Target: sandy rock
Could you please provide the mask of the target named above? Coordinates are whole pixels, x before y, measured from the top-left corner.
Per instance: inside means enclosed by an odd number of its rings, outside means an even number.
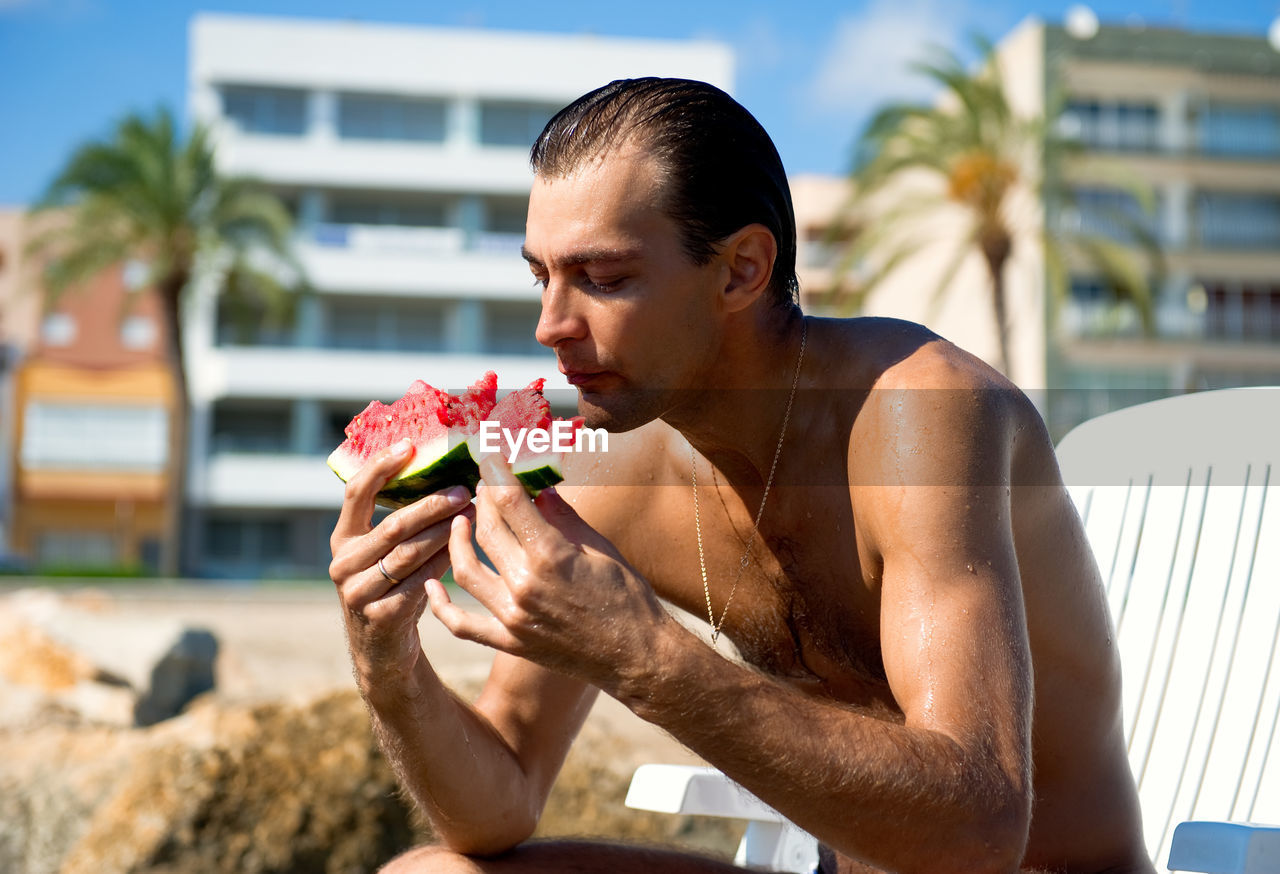
[[[27,874],[94,872],[283,872],[327,874],[369,871],[426,835],[414,832],[409,811],[398,795],[389,769],[375,748],[363,704],[354,692],[331,694],[303,704],[224,705],[212,699],[196,705],[190,712],[152,728],[135,730],[49,725],[38,731],[0,733],[0,871]]]
[[[133,725],[138,696],[130,687],[95,667],[89,659],[34,627],[21,621],[13,615],[0,612],[0,726],[15,727],[40,723],[52,718],[75,719],[119,725]]]
[[[0,679],[12,684],[37,688],[51,694],[51,704],[77,711],[88,720],[147,726],[176,715],[190,700],[214,687],[214,669],[219,643],[210,631],[170,619],[139,618],[108,609],[99,601],[81,596],[69,598],[47,590],[28,589],[15,592],[0,602]]]

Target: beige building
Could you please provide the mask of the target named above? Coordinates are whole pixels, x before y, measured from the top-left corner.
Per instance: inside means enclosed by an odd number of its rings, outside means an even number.
[[[135,293],[128,264],[112,267],[53,301],[46,300],[35,265],[22,257],[33,224],[21,211],[0,212],[0,340],[8,350],[0,391],[0,473],[4,529],[0,553],[12,553],[43,569],[155,569],[165,518],[167,431],[174,395],[172,376],[165,360],[163,327],[157,299],[147,291]]]
[[[1126,26],[1065,28],[1029,20],[999,43],[998,55],[1011,104],[1026,116],[1043,115],[1046,106],[1060,104],[1059,131],[1078,140],[1083,150],[1064,168],[1075,201],[1071,208],[1042,207],[1030,196],[1015,204],[1013,222],[1021,228],[1007,275],[1014,380],[1037,396],[1056,436],[1081,419],[1155,395],[1230,385],[1280,384],[1280,55],[1263,36],[1225,36]],[[991,362],[997,358],[988,280],[976,254],[963,264],[949,292],[935,306],[929,300],[956,241],[961,220],[942,211],[920,228],[922,251],[874,292],[863,312],[916,319]],[[1154,336],[1143,336],[1136,310],[1114,306],[1100,279],[1081,262],[1068,262],[1067,293],[1057,306],[1050,300],[1042,235],[1047,220],[1050,235],[1060,239],[1080,231],[1123,240],[1125,219],[1144,225],[1161,243],[1166,264],[1157,282]],[[1154,193],[1154,210],[1145,212],[1131,192],[1136,183]],[[797,202],[808,195],[809,183],[797,189]]]

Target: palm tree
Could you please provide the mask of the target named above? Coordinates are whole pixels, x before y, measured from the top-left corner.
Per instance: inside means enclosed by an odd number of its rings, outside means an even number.
[[[84,143],[70,157],[35,207],[34,212],[58,211],[30,248],[45,261],[44,283],[53,299],[106,269],[129,260],[147,265],[146,281],[139,287],[154,289],[160,301],[166,336],[166,358],[173,374],[176,396],[169,432],[167,518],[160,572],[172,576],[179,572],[187,462],[189,391],[183,351],[182,313],[196,277],[209,270],[219,275],[224,293],[243,301],[255,299],[277,310],[290,288],[301,288],[301,273],[290,253],[291,218],[279,199],[249,179],[219,175],[208,130],[199,125],[184,139],[167,109],[160,108],[149,117],[130,115],[121,120],[108,140]]]
[[[948,209],[963,216],[963,227],[932,293],[935,308],[949,289],[965,260],[976,252],[982,257],[989,280],[1001,369],[1010,374],[1009,335],[1006,294],[1006,269],[1015,247],[1032,235],[1042,234],[1054,304],[1064,295],[1068,258],[1084,258],[1100,274],[1117,299],[1134,303],[1147,333],[1153,329],[1150,286],[1130,244],[1136,244],[1148,254],[1149,267],[1156,275],[1164,271],[1157,242],[1144,217],[1122,212],[1110,219],[1127,230],[1128,241],[1068,230],[1056,217],[1073,205],[1073,193],[1062,182],[1063,164],[1079,147],[1057,135],[1052,113],[1030,118],[1015,113],[1008,99],[992,44],[975,37],[985,62],[972,73],[955,53],[939,49],[937,60],[912,66],[942,88],[941,98],[934,105],[892,104],[874,114],[859,141],[852,179],[853,196],[835,232],[855,239],[845,252],[844,268],[865,264],[874,252],[876,268],[854,284],[831,289],[827,300],[838,309],[857,309],[877,285],[931,241],[921,222]],[[1149,192],[1121,180],[1147,213],[1153,202]],[[1024,195],[1037,195],[1046,212],[1042,215]]]

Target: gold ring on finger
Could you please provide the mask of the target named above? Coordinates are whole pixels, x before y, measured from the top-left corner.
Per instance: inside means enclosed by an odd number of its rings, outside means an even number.
[[[390,583],[394,585],[400,584],[404,580],[393,577],[386,569],[384,563],[384,559],[379,559],[377,563],[377,568],[385,579]]]

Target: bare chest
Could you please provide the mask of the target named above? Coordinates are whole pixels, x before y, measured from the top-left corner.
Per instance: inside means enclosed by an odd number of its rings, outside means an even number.
[[[700,489],[700,524],[695,524],[691,492],[665,502],[655,542],[662,547],[632,559],[662,598],[707,622],[711,616],[747,663],[810,694],[883,710],[890,716],[898,712],[887,684],[880,648],[879,593],[874,578],[862,567],[848,489],[806,486],[776,490],[757,536],[752,539],[752,518],[728,495]],[[701,529],[701,557],[697,540]]]

